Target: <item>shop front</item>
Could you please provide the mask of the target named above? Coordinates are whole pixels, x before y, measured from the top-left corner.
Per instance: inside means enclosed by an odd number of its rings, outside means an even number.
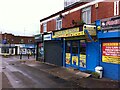
[[[63,44],[64,48],[63,46],[63,64],[65,67],[69,67],[78,68],[80,70],[84,70],[82,71],[87,70],[94,71],[95,68],[98,64],[99,52],[98,54],[99,50],[99,44],[96,37],[96,27],[93,25],[85,25],[83,26],[75,27],[53,32],[53,38],[58,38],[56,37],[62,38],[64,39]],[[87,30],[87,32],[84,31]]]
[[[72,66],[77,68],[81,67],[82,68],[86,68],[86,41],[84,40],[68,40],[70,41],[66,41],[65,46],[66,51],[65,49],[66,57],[66,61],[65,62],[66,66]]]
[[[0,55],[5,55],[3,54],[10,55],[15,55],[16,52],[15,51],[16,49],[14,44],[1,44],[0,47]]]
[[[27,49],[27,53],[28,51],[30,55],[35,55],[35,50],[36,46],[35,48],[36,44],[25,44],[25,48]]]
[[[35,35],[35,40],[36,48],[35,52],[36,56],[36,60],[38,61],[42,61],[43,63],[44,59],[44,52],[43,43],[43,39],[42,34],[37,34],[39,35]]]
[[[111,79],[120,80],[120,16],[116,16],[118,17],[113,17],[101,20],[101,29],[98,33],[98,37],[100,42],[100,66],[102,66],[104,70],[103,76]]]

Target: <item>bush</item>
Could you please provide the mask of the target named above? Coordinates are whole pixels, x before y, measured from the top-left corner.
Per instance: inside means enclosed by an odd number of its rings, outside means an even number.
[[[92,74],[92,77],[97,78],[101,77],[100,76],[99,73],[95,72],[90,73]]]

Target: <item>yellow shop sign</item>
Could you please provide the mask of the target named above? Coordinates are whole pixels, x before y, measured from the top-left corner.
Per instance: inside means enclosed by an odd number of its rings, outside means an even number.
[[[52,38],[57,38],[64,37],[68,37],[77,36],[84,35],[83,31],[80,31],[79,27],[75,27],[77,28],[72,28],[60,31],[54,32]]]
[[[76,27],[64,30],[57,31],[53,32],[53,34],[52,38],[63,38],[77,36],[84,36],[85,35],[84,31],[87,30],[91,36],[95,36],[96,34],[96,26],[94,25],[86,25],[86,24],[82,26],[82,29],[81,31],[80,29],[81,27]]]

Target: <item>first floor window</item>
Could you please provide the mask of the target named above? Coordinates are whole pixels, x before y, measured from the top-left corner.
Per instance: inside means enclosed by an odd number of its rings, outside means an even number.
[[[47,23],[44,23],[43,26],[43,32],[47,32]]]
[[[57,19],[56,22],[56,29],[59,30],[62,28],[62,19]]]
[[[90,24],[91,22],[91,7],[86,8],[82,9],[82,19],[86,24]]]

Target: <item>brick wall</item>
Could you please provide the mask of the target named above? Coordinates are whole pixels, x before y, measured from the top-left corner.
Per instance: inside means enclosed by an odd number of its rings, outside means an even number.
[[[13,34],[9,34],[5,33],[4,34],[0,34],[1,37],[2,35],[2,40],[5,39],[6,39],[8,43],[13,44],[20,44],[21,39],[23,39],[23,44],[35,43],[33,42],[35,42],[34,37],[28,36],[30,37],[26,36],[14,36]]]
[[[43,33],[43,24],[41,25],[40,23],[40,33]]]
[[[63,28],[66,28],[74,26],[72,23],[73,19],[76,23],[77,22],[81,20],[81,15],[80,14],[81,10],[78,10],[78,11],[70,13],[70,14],[65,15],[62,22],[63,26]]]
[[[47,31],[49,31],[47,32],[52,31],[56,29],[56,20],[52,19],[54,20],[52,20],[48,22],[47,23]]]
[[[92,7],[92,12],[91,10],[92,14],[92,22],[93,22],[98,19],[101,19],[111,17],[114,15],[114,3],[112,2],[102,2],[98,4],[100,6],[96,9],[94,4]]]
[[[99,5],[98,8],[95,8],[95,5],[92,5],[91,8],[91,18],[92,24],[95,20],[100,19],[106,18],[114,16],[114,3],[112,2],[102,2],[97,5]],[[62,17],[62,28],[66,28],[74,26],[72,23],[73,20],[76,22],[81,20],[82,13],[81,10],[78,10],[76,11],[65,15],[63,19]],[[48,22],[47,23],[47,31],[52,31],[56,29],[56,20],[52,20]],[[41,34],[43,31],[43,25],[41,25]],[[72,10],[70,9],[72,8],[68,9],[69,10]],[[66,12],[67,10],[63,11]],[[58,16],[60,14],[59,12]]]

